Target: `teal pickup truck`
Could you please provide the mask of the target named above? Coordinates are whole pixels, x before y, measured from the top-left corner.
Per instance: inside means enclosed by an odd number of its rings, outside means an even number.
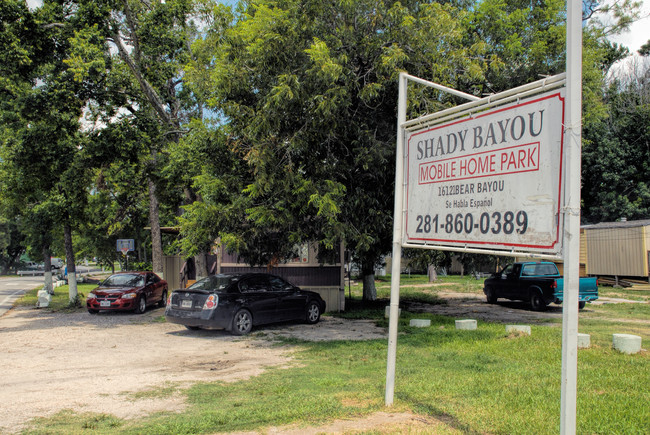
[[[563,300],[563,280],[555,264],[551,262],[517,262],[507,266],[500,272],[493,275],[484,282],[484,291],[488,303],[496,303],[498,298],[503,298],[513,300],[529,301],[533,310],[542,312],[551,303],[561,304]],[[581,277],[579,281],[579,308],[583,309],[586,303],[598,299],[598,282],[596,277]]]

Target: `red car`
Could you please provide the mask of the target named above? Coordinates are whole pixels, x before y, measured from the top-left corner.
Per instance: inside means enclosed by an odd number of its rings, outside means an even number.
[[[89,293],[86,300],[88,313],[95,314],[102,310],[132,310],[139,314],[143,313],[148,306],[155,304],[162,307],[166,305],[168,290],[167,282],[152,272],[125,272],[111,275],[96,288]]]

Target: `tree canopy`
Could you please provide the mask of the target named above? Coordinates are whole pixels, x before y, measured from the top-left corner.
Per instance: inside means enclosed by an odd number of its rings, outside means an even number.
[[[45,0],[40,8],[29,10],[21,0],[6,0],[0,7],[0,53],[6,61],[0,67],[0,116],[2,120],[0,159],[2,216],[18,217],[26,242],[36,250],[60,243],[62,227],[83,236],[83,249],[109,258],[113,240],[126,232],[147,238],[135,228],[151,223],[154,269],[161,268],[160,222],[181,227],[183,253],[193,256],[207,251],[217,239],[252,264],[274,265],[295,255],[296,246],[306,241],[317,242],[324,257],[344,241],[367,278],[364,297],[373,299],[372,273],[391,249],[398,75],[402,71],[481,97],[564,71],[565,6],[563,1],[461,0],[435,2],[377,0],[253,0],[240,2],[232,9],[213,0]],[[596,2],[584,2],[584,114],[583,215],[585,221],[648,216],[647,131],[637,126],[648,125],[647,80],[621,81],[607,78],[613,64],[627,54],[627,49],[608,43],[606,37],[628,26],[638,16],[637,3],[628,0],[604,6]],[[458,98],[417,85],[410,91],[409,117],[460,104]],[[614,18],[609,23],[599,18],[605,11]]]

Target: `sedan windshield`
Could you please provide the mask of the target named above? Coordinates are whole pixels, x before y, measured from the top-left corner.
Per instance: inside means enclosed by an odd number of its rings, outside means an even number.
[[[225,275],[220,274],[207,277],[191,285],[188,289],[197,290],[206,290],[210,291],[217,290],[222,290],[226,288],[232,282],[237,279],[236,277]]]
[[[102,283],[103,286],[112,287],[129,287],[144,286],[144,276],[139,274],[117,274],[109,277]]]

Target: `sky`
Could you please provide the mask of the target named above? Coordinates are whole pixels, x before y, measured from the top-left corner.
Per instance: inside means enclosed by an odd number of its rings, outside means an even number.
[[[636,22],[631,26],[630,31],[624,33],[610,38],[610,40],[628,47],[631,53],[635,52],[650,39],[650,0],[643,0],[642,10],[641,14],[644,18]]]

